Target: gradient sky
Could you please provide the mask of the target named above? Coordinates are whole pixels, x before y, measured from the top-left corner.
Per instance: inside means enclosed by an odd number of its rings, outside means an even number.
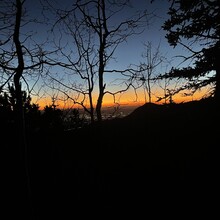
[[[112,67],[107,68],[120,69],[127,68],[131,64],[138,65],[145,60],[142,55],[146,50],[143,43],[151,42],[152,46],[152,52],[160,43],[160,54],[165,57],[169,63],[164,63],[156,68],[156,74],[164,73],[169,70],[172,66],[177,67],[181,63],[181,59],[176,58],[174,59],[175,56],[187,53],[184,49],[180,47],[172,48],[168,43],[165,37],[166,32],[162,30],[161,26],[168,17],[167,14],[169,6],[169,2],[166,0],[156,0],[151,3],[151,0],[131,0],[131,7],[117,17],[122,20],[136,12],[136,11],[145,9],[149,14],[153,12],[156,16],[151,19],[149,25],[142,34],[129,38],[127,42],[122,43],[114,55],[118,62],[112,62]],[[65,97],[61,93],[46,86],[47,82],[46,83],[41,79],[34,89],[36,96],[32,96],[33,100],[41,105],[49,104],[51,101],[51,96],[59,97]],[[131,90],[122,95],[118,96],[116,101],[123,103],[137,104],[144,102],[144,90],[140,89],[138,92],[138,99],[135,95],[134,91]],[[36,17],[41,20],[43,20],[41,13],[41,7],[38,0],[26,0],[25,6],[27,9],[28,13],[32,18]],[[41,24],[34,27],[35,35],[36,39],[40,41],[45,39],[47,34],[47,28]],[[52,1],[56,7],[69,8],[73,1],[69,0],[64,0],[60,1]],[[106,96],[104,99],[104,104],[109,104],[113,101],[111,97]],[[111,83],[114,78],[111,76],[105,76],[105,80],[107,84]],[[153,93],[161,92],[159,87],[153,84]],[[54,74],[56,74],[61,70],[53,68]],[[30,25],[24,28],[34,28]]]

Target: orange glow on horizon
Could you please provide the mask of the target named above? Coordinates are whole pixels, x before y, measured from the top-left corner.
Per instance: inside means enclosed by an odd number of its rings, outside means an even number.
[[[104,96],[102,106],[103,108],[108,107],[113,107],[118,106],[119,108],[125,106],[137,107],[142,105],[146,103],[145,100],[143,93],[140,93],[135,95],[134,92],[127,92],[120,96],[115,96],[115,99],[113,99],[113,96],[108,95]],[[192,96],[184,96],[180,94],[175,95],[172,99],[174,103],[188,102],[189,101],[198,100],[205,96],[205,91],[204,91],[197,93]],[[78,109],[82,108],[82,106],[78,104],[74,104],[72,100],[65,101],[65,102],[61,100],[57,100],[56,99],[55,104],[59,109],[78,108]],[[45,106],[49,106],[52,105],[52,101],[51,97],[47,97],[39,100],[32,98],[32,103],[38,104],[40,110],[43,110]],[[160,102],[156,102],[157,100],[158,99],[152,96],[152,103],[160,104],[164,104],[166,100],[162,99]],[[94,96],[94,109],[95,107],[97,98],[98,97]],[[84,104],[86,105],[85,106],[89,108],[88,102]],[[167,99],[166,103],[169,103],[169,99]]]

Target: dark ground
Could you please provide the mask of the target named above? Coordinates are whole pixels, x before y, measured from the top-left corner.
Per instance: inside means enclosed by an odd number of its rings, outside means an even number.
[[[217,111],[211,100],[203,100],[181,104],[164,105],[147,104],[138,108],[125,118],[106,121],[74,131],[64,132],[35,132],[28,136],[29,167],[31,192],[31,203],[28,197],[23,159],[11,137],[2,147],[7,149],[7,160],[4,164],[4,168],[6,183],[6,198],[3,203],[10,209],[3,219],[13,219],[14,214],[19,219],[84,219],[92,218],[109,219],[132,217],[136,219],[158,217],[178,219],[182,217],[189,218],[210,217],[218,211],[219,187],[219,156],[218,152],[219,142],[219,123]]]

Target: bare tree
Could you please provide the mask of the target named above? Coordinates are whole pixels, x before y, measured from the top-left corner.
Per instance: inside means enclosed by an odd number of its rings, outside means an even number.
[[[14,147],[19,149],[21,156],[22,154],[22,163],[24,159],[28,191],[31,200],[31,192],[29,175],[28,154],[28,149],[27,145],[25,124],[24,109],[24,105],[22,95],[22,91],[25,89],[30,90],[28,82],[28,78],[34,79],[34,76],[39,76],[43,69],[43,62],[44,52],[41,44],[37,44],[32,37],[33,33],[27,27],[35,21],[27,17],[27,12],[25,8],[25,0],[12,0],[8,1],[1,1],[0,14],[0,63],[1,85],[0,90],[3,90],[6,84],[7,85],[12,82],[15,90],[15,105],[14,107],[16,130],[14,134]],[[26,85],[25,88],[21,86]]]
[[[137,78],[140,82],[141,80],[141,85],[144,88],[145,102],[147,102],[146,94],[147,92],[148,98],[148,102],[151,103],[152,101],[152,83],[155,83],[156,78],[158,74],[158,70],[157,67],[163,63],[161,62],[165,62],[165,58],[160,52],[160,44],[154,49],[151,42],[148,42],[144,44],[146,50],[142,55],[145,60],[146,58],[146,62],[141,63],[140,66],[140,73]]]
[[[119,1],[120,2],[100,0],[90,1],[86,1],[78,0],[72,7],[71,9],[57,10],[58,19],[53,30],[60,24],[59,28],[62,29],[57,45],[63,58],[62,67],[71,74],[73,74],[76,80],[72,81],[68,84],[66,80],[62,81],[51,75],[52,78],[63,85],[63,92],[76,103],[81,105],[91,116],[91,121],[94,121],[95,113],[98,121],[102,121],[102,105],[104,96],[108,94],[112,96],[114,101],[116,95],[128,90],[131,87],[137,71],[129,66],[125,69],[121,70],[115,69],[111,66],[115,59],[114,54],[119,45],[127,41],[127,39],[133,35],[142,33],[147,24],[146,12],[136,14],[129,18],[122,20],[120,14],[129,6],[127,0]],[[104,77],[108,75],[114,75],[114,81],[116,78],[121,82],[119,90],[112,90]],[[77,94],[73,99],[69,92],[70,90]],[[97,93],[96,103],[94,103],[94,94]],[[70,48],[70,39],[72,39],[73,47]],[[63,45],[64,39],[67,39],[66,46]],[[99,91],[95,91],[97,87]],[[87,106],[87,99],[89,104]]]
[[[160,102],[160,101],[164,100],[164,104],[167,104],[167,101],[170,104],[174,103],[173,97],[178,93],[176,88],[177,88],[179,83],[181,83],[178,80],[176,81],[169,79],[165,79],[161,80],[159,76],[157,82],[158,83],[158,87],[162,89],[162,93],[160,96],[158,93],[156,102]]]

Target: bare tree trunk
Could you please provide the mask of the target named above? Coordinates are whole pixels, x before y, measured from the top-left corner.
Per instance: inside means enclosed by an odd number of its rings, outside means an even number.
[[[28,156],[26,139],[25,122],[23,108],[23,106],[22,93],[20,80],[22,76],[24,68],[24,62],[22,50],[22,46],[19,39],[21,22],[22,12],[22,3],[20,0],[16,0],[16,10],[17,8],[15,26],[14,30],[13,39],[16,49],[17,55],[18,65],[15,72],[14,79],[15,90],[16,100],[15,108],[16,122],[16,131],[17,137],[16,135],[18,146],[16,147],[20,148],[21,156],[22,163],[24,163],[24,170],[26,178],[27,187],[29,199],[29,203],[31,210],[32,215],[33,213],[33,208],[31,198],[31,194],[30,179],[29,175]]]
[[[96,111],[97,119],[99,122],[102,121],[102,115],[101,110],[102,106],[103,94],[104,94],[103,91],[104,90],[103,88],[101,92],[100,90],[98,101],[97,99]]]
[[[150,80],[150,76],[148,73],[147,85],[148,83],[148,93],[149,103],[153,102],[152,101],[151,96],[151,87]]]
[[[105,1],[103,0],[101,0],[101,3],[102,7],[100,7],[103,17],[103,26],[104,27],[100,28],[99,37],[100,42],[99,53],[99,90],[99,94],[96,107],[97,120],[100,121],[102,121],[102,113],[101,111],[102,107],[102,103],[104,95],[105,86],[103,83],[103,78],[105,67],[105,59],[104,61],[105,53],[106,39],[108,34],[106,33],[108,33],[106,21],[105,10]]]
[[[104,67],[101,67],[99,71],[99,94],[96,107],[96,111],[97,119],[99,122],[102,121],[102,114],[101,110],[102,108],[102,104],[104,93],[105,85],[103,85],[103,71]]]
[[[92,99],[92,95],[93,94],[89,93],[90,107],[90,117],[92,125],[94,122],[94,109]]]

